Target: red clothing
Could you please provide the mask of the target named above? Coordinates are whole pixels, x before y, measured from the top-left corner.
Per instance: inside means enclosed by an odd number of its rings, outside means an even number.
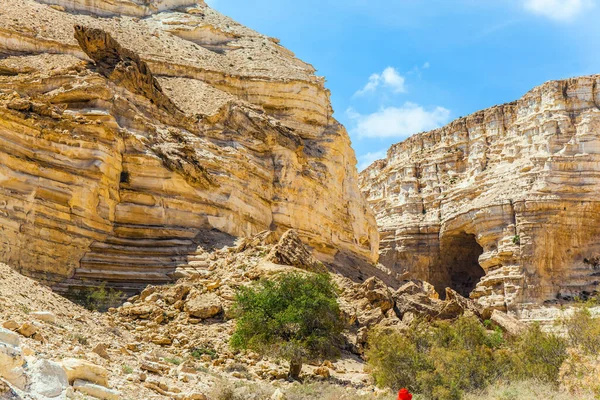
[[[403,388],[398,393],[398,400],[412,400],[412,395],[407,389]]]

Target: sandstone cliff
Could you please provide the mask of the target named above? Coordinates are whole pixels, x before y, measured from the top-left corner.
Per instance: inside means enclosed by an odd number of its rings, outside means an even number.
[[[182,0],[3,0],[0,6],[0,261],[47,282],[77,284],[90,280],[107,280],[132,290],[150,283],[167,282],[175,268],[195,263],[197,248],[229,245],[235,237],[248,236],[269,228],[280,234],[293,227],[321,261],[330,262],[348,255],[375,262],[379,240],[374,218],[359,190],[355,156],[345,129],[334,119],[323,79],[315,76],[313,68],[271,39],[242,26],[207,7],[202,1]]]
[[[586,296],[597,290],[600,279],[600,97],[600,75],[546,83],[532,90],[518,101],[494,107],[457,120],[443,128],[419,134],[391,147],[386,159],[375,162],[360,175],[362,188],[375,212],[381,235],[381,263],[408,277],[424,279],[434,284],[441,294],[446,285],[489,306],[516,310],[528,305]]]

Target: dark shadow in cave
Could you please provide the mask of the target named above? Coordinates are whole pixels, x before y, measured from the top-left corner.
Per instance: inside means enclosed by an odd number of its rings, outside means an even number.
[[[445,298],[445,288],[450,287],[463,296],[468,298],[482,277],[485,276],[485,272],[479,264],[479,256],[483,253],[483,249],[476,241],[475,235],[462,232],[455,233],[453,232],[442,237],[441,246],[440,268],[442,269],[440,276],[441,280],[435,289],[440,293],[440,297]]]

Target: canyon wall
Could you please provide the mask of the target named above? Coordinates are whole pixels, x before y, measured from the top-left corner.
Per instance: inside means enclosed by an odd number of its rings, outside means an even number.
[[[169,274],[179,266],[203,262],[196,257],[198,249],[232,244],[234,238],[271,230],[281,233],[293,227],[321,261],[332,262],[349,257],[370,262],[377,260],[378,238],[374,216],[359,191],[355,156],[345,129],[334,118],[324,80],[314,75],[315,70],[278,44],[278,40],[257,33],[212,10],[201,1],[17,0],[3,0],[0,6],[0,261],[48,283],[106,281],[133,290],[146,284],[170,281]],[[76,31],[94,32],[96,36],[74,35]]]
[[[544,83],[515,102],[494,107],[457,120],[440,129],[415,135],[389,149],[386,159],[377,161],[361,173],[361,186],[375,212],[381,236],[380,262],[406,278],[424,279],[434,284],[439,292],[448,285],[490,307],[517,311],[531,306],[588,296],[598,290],[600,272],[600,75]]]

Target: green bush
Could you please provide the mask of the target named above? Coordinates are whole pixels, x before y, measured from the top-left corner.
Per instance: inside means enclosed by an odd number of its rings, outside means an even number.
[[[251,287],[243,287],[238,291],[233,308],[233,313],[237,319],[236,328],[230,343],[234,349],[249,349],[265,355],[281,358],[290,362],[289,378],[298,379],[303,363],[307,361],[336,356],[341,339],[342,326],[336,290],[328,274],[307,275],[294,273],[281,274],[276,280],[263,280]]]
[[[512,345],[512,367],[513,376],[518,379],[533,379],[545,382],[556,383],[559,375],[561,365],[567,357],[567,340],[563,338],[553,334],[544,333],[539,326],[536,324],[529,327],[527,331],[515,339]]]
[[[207,347],[196,347],[198,348],[194,348],[191,352],[191,356],[197,359],[201,359],[203,355],[208,355],[211,359],[215,359],[218,358],[218,353],[213,348]]]
[[[556,383],[560,367],[566,357],[566,341],[554,335],[543,333],[538,326],[531,327],[519,338],[506,340],[499,330],[489,331],[474,317],[462,317],[454,322],[415,323],[405,334],[395,331],[373,331],[369,337],[366,357],[377,385],[397,390],[402,387],[406,387],[428,399],[453,400],[462,398],[466,392],[482,390],[500,379],[514,380],[533,379],[540,381]]]
[[[105,311],[109,308],[119,306],[125,298],[125,294],[123,292],[110,288],[106,288],[106,282],[102,282],[99,286],[91,288],[76,288],[70,287],[65,295],[69,299],[91,311]]]
[[[581,349],[584,353],[592,355],[599,354],[600,352],[600,319],[592,317],[590,310],[586,307],[584,307],[574,313],[570,318],[566,319],[563,323],[567,330],[569,339],[572,345]]]

